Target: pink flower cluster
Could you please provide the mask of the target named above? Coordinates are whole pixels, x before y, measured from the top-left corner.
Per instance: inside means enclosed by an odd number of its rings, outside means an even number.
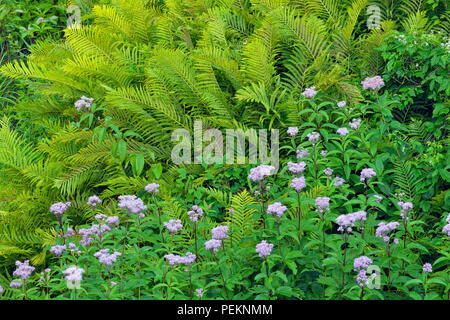
[[[29,260],[25,260],[23,263],[19,261],[16,261],[16,263],[17,269],[13,272],[13,276],[22,278],[24,280],[28,279],[31,275],[35,268],[29,265]]]
[[[408,215],[409,211],[413,208],[413,204],[411,202],[407,202],[399,201],[398,204],[400,206],[401,210],[401,214],[400,214],[403,220],[404,219],[406,221],[410,220],[409,219]]]
[[[92,104],[94,100],[93,98],[89,98],[84,96],[83,95],[80,99],[75,102],[75,104],[74,104],[78,111],[86,111],[90,109]]]
[[[66,249],[66,245],[56,245],[52,247],[51,246],[50,252],[55,255],[55,256],[60,257],[62,254]]]
[[[442,230],[443,233],[447,233],[447,234],[450,238],[450,214],[449,214],[446,219],[447,225],[444,226]]]
[[[290,172],[294,174],[298,174],[303,172],[304,171],[306,167],[306,163],[302,161],[299,163],[288,162],[288,165],[287,163]]]
[[[87,204],[95,208],[96,206],[98,206],[96,205],[101,203],[101,199],[98,196],[94,195],[90,197],[89,196]]]
[[[205,242],[205,249],[208,250],[213,250],[215,254],[216,253],[220,247],[223,241],[215,239],[211,239],[211,240]]]
[[[212,239],[221,240],[223,240],[229,237],[227,234],[229,227],[227,226],[219,226],[217,227],[216,227],[211,230],[212,234]]]
[[[333,174],[333,169],[329,168],[327,168],[323,170],[325,175],[329,178],[331,178],[332,172]]]
[[[301,176],[303,177],[294,178],[291,182],[290,187],[292,187],[296,192],[300,192],[302,189],[306,187],[305,178],[305,177]]]
[[[192,222],[196,222],[200,219],[199,218],[203,216],[203,209],[198,207],[199,206],[195,205],[193,207],[192,205],[192,210],[188,211],[187,213],[190,218],[190,219]]]
[[[373,261],[369,258],[366,256],[362,256],[360,257],[355,259],[354,262],[354,271],[358,271],[363,269],[367,269]]]
[[[338,177],[336,177],[333,184],[334,186],[339,187],[343,185],[346,181],[342,178]]]
[[[314,131],[312,132],[308,134],[307,133],[308,140],[314,144],[319,140],[320,136],[320,134]]]
[[[363,81],[361,83],[363,87],[365,90],[369,89],[373,90],[377,90],[384,86],[385,84],[383,80],[380,76],[374,76],[376,77],[367,78]]]
[[[272,173],[275,169],[275,167],[267,165],[262,164],[262,165],[256,167],[251,169],[248,177],[254,182],[256,182],[264,180],[265,178],[266,177],[272,174]]]
[[[155,194],[159,192],[159,189],[157,189],[161,186],[160,185],[155,183],[151,183],[147,185],[146,185],[144,189],[151,194]]]
[[[273,244],[265,242],[267,241],[265,240],[263,240],[263,241],[256,245],[256,251],[259,255],[259,257],[264,258],[270,255],[271,252],[273,248]]]
[[[337,131],[337,132],[341,137],[345,137],[348,133],[349,135],[349,130],[345,127],[341,128],[340,127]]]
[[[367,269],[373,261],[371,259],[365,256],[361,256],[361,257],[355,259],[354,262],[354,270],[359,272],[356,280],[358,284],[362,289],[364,285],[368,285],[367,273]]]
[[[182,221],[178,219],[170,219],[168,222],[164,222],[164,226],[172,235],[176,233],[181,230],[183,229]]]
[[[164,256],[167,260],[169,264],[169,265],[173,266],[179,264],[183,264],[187,266],[188,266],[195,262],[196,258],[196,255],[192,254],[191,252],[187,252],[186,255],[186,256],[177,255],[173,254],[168,254]]]
[[[309,151],[306,149],[301,149],[296,151],[296,155],[297,159],[308,158],[310,157]]]
[[[349,123],[350,128],[355,129],[353,130],[357,130],[359,127],[361,123],[361,119],[352,119],[352,122]]]
[[[377,195],[372,196],[376,199],[374,200],[379,203],[383,198],[384,197]]]
[[[364,211],[358,211],[358,212],[346,214],[341,215],[336,218],[336,222],[339,226],[338,231],[343,232],[351,232],[355,222],[360,221],[365,221],[367,213]]]
[[[136,214],[140,213],[146,210],[147,206],[143,203],[142,199],[136,197],[136,195],[123,195],[118,197],[119,200],[118,207],[123,209],[127,209],[129,213]]]
[[[394,222],[386,223],[383,222],[379,223],[375,233],[376,237],[383,237],[384,242],[388,242],[390,238],[387,234],[391,231],[395,230],[399,225],[399,223],[398,222]]]
[[[431,273],[432,271],[432,265],[429,263],[425,263],[423,266],[423,272],[426,273]]]
[[[82,275],[85,271],[85,270],[76,266],[72,266],[63,271],[63,275],[64,273],[66,275],[65,280],[73,283],[82,281]]]
[[[363,182],[368,182],[368,180],[375,176],[376,176],[376,172],[371,168],[366,168],[362,170],[360,176],[360,181]]]
[[[329,204],[330,198],[328,197],[317,197],[315,201],[315,205],[316,205],[318,209],[316,210],[321,213],[322,213],[326,210],[329,211]]]
[[[62,215],[67,209],[70,206],[71,202],[65,202],[67,203],[60,202],[53,204],[50,208],[50,212],[54,214],[58,218],[62,216]]]
[[[305,97],[310,99],[314,98],[314,97],[317,93],[315,85],[314,87],[306,88],[304,92],[301,94]]]
[[[287,207],[283,205],[279,202],[276,202],[268,206],[267,210],[267,214],[273,214],[275,215],[279,218],[281,218],[283,214],[287,209]]]
[[[298,127],[290,127],[287,129],[287,133],[288,135],[293,137],[294,136],[298,133]]]
[[[121,253],[116,251],[112,253],[109,253],[109,249],[101,249],[101,250],[95,253],[94,256],[97,257],[100,263],[105,265],[106,266],[110,266],[114,263],[116,262],[117,257],[121,256]]]

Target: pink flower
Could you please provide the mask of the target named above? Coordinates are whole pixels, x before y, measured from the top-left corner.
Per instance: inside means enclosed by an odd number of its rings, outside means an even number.
[[[287,131],[287,133],[288,135],[293,137],[294,136],[298,133],[298,127],[289,127]]]
[[[378,90],[379,89],[385,85],[384,81],[383,80],[380,76],[374,76],[376,77],[368,78],[367,78],[363,81],[361,83],[364,89]]]
[[[320,136],[320,134],[316,132],[312,131],[314,132],[312,132],[308,134],[307,133],[308,140],[314,144],[315,143],[319,140]]]
[[[349,123],[349,125],[352,129],[357,130],[361,123],[361,119],[353,119],[352,122]]]
[[[256,251],[259,255],[259,257],[265,258],[265,257],[269,256],[273,248],[273,244],[267,243],[266,240],[263,240],[262,242],[256,245]]]
[[[317,87],[313,87],[309,88],[306,88],[304,92],[302,94],[304,97],[312,99],[317,93],[318,92],[314,89]]]
[[[337,131],[337,132],[341,137],[345,137],[348,133],[349,135],[349,132],[347,128],[343,127],[344,128],[339,128]]]
[[[305,178],[305,177],[301,176],[303,177],[295,178],[293,179],[290,185],[290,187],[299,192],[304,188],[306,187]]]
[[[303,172],[304,171],[306,167],[306,163],[302,161],[303,162],[298,163],[288,162],[288,167],[290,172],[294,174],[298,174]]]

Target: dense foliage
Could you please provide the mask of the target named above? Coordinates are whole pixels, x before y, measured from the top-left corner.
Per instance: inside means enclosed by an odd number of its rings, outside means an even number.
[[[155,1],[117,0],[61,3],[59,8],[46,1],[27,11],[28,17],[2,19],[3,42],[15,53],[0,66],[3,114],[0,124],[0,261],[3,298],[52,299],[179,299],[197,297],[222,299],[450,299],[449,205],[448,115],[449,111],[449,13],[446,1],[288,0]],[[257,178],[257,164],[172,164],[172,131],[182,128],[195,135],[194,121],[201,121],[204,129],[280,129],[280,160],[278,173]],[[82,25],[60,31],[66,22],[64,5],[77,4],[82,8]],[[367,29],[367,8],[375,4],[381,12],[381,28]],[[378,268],[380,287],[368,288],[364,278],[369,264]],[[77,290],[69,290],[66,279],[83,279]],[[29,259],[34,269],[20,262]]]

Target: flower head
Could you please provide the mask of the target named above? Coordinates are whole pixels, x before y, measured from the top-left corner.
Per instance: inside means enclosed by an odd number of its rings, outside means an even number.
[[[361,123],[361,119],[353,119],[352,122],[349,123],[349,125],[352,129],[357,130],[359,127]]]
[[[342,109],[345,105],[346,107],[346,102],[345,101],[341,101],[337,103],[337,106]]]
[[[320,136],[320,134],[314,131],[312,132],[308,134],[307,133],[308,140],[314,144],[319,140]]]
[[[110,216],[105,219],[105,223],[111,228],[114,226],[117,226],[119,223],[119,217],[117,216]]]
[[[377,195],[372,196],[376,199],[374,200],[379,203],[383,198],[384,197]]]
[[[155,194],[159,192],[159,189],[157,189],[161,186],[160,185],[155,183],[151,183],[147,185],[144,189],[151,194]]]
[[[295,136],[298,132],[298,127],[289,127],[287,130],[287,134],[292,137]]]
[[[57,256],[57,257],[61,256],[61,255],[66,249],[66,245],[54,245],[56,246],[51,247],[50,252]]]
[[[275,169],[275,167],[263,164],[251,169],[248,177],[254,182],[256,182],[264,180],[266,176],[268,176],[272,174],[272,173]]]
[[[267,214],[275,214],[279,219],[287,209],[287,207],[283,205],[279,202],[277,202],[268,206],[267,210]]]
[[[13,272],[13,276],[22,278],[24,280],[28,279],[31,275],[35,268],[29,265],[29,260],[25,260],[23,263],[19,261],[16,261],[16,263],[17,269]]]
[[[314,87],[306,88],[304,92],[301,94],[305,97],[310,99],[314,98],[314,97],[317,93],[315,85]]]
[[[298,174],[303,172],[304,171],[306,167],[306,163],[302,161],[303,162],[298,163],[288,162],[288,167],[290,172],[294,174]]]
[[[308,158],[310,157],[309,151],[306,149],[296,150],[296,155],[297,159]]]
[[[73,283],[82,281],[82,275],[85,271],[85,270],[76,266],[72,266],[63,271],[63,275],[64,273],[66,275],[65,280]]]
[[[256,245],[256,252],[260,255],[258,256],[264,258],[268,256],[269,256],[273,248],[273,244],[265,242],[267,241],[265,240],[263,240],[263,241]]]
[[[196,296],[200,298],[203,297],[203,288],[199,288],[195,290],[196,292]]]
[[[305,178],[305,177],[301,176],[303,177],[295,178],[291,181],[290,187],[294,189],[296,192],[300,192],[302,189],[306,187]]]
[[[368,182],[372,177],[376,176],[376,172],[371,168],[366,168],[362,170],[360,176],[360,181],[363,182]]]
[[[74,104],[78,111],[86,111],[90,109],[91,107],[91,103],[95,100],[92,98],[88,98],[84,96],[83,95],[80,99],[75,102],[75,104]]]
[[[343,232],[351,232],[355,222],[360,221],[365,221],[366,219],[366,212],[364,211],[358,211],[358,212],[346,214],[341,215],[336,218],[336,222],[339,226],[338,231]]]
[[[383,80],[380,76],[374,76],[376,77],[367,78],[363,81],[361,83],[364,89],[378,90],[379,89],[385,85],[384,81]]]
[[[409,219],[408,215],[409,211],[413,208],[413,204],[411,202],[407,202],[399,201],[398,204],[400,206],[401,210],[401,214],[400,214],[403,220],[404,219],[406,221],[410,220]]]
[[[146,210],[147,206],[143,203],[142,199],[136,197],[136,195],[123,195],[118,197],[119,200],[118,207],[123,209],[127,209],[129,213],[136,214],[140,213]]]
[[[190,266],[196,259],[196,255],[192,254],[191,252],[187,252],[186,255],[186,256],[177,255],[173,254],[168,254],[164,256],[167,260],[169,264],[169,265],[173,266],[179,264],[183,264],[187,266]]]
[[[116,251],[112,253],[109,253],[109,249],[102,249],[97,252],[93,255],[98,259],[101,264],[103,264],[108,267],[112,265],[112,264],[116,262],[117,257],[121,256],[121,253]]]
[[[54,214],[58,218],[60,218],[62,215],[67,209],[70,206],[71,202],[65,202],[67,203],[60,202],[53,204],[50,208],[50,212]]]
[[[325,211],[323,210],[329,210],[329,204],[330,198],[328,197],[317,197],[315,201],[315,205],[317,206],[319,212],[322,213]]]
[[[429,263],[425,263],[423,266],[423,272],[426,273],[431,273],[432,271],[432,265]]]
[[[164,227],[172,234],[174,234],[183,229],[182,221],[178,219],[171,219],[167,222],[164,222]]]
[[[215,254],[216,253],[220,247],[223,241],[215,239],[211,239],[211,240],[205,242],[205,246],[206,250],[213,250]]]
[[[365,269],[366,270],[370,265],[373,262],[372,259],[371,259],[366,256],[362,256],[360,257],[355,259],[354,262],[354,271],[357,271]]]
[[[223,240],[229,237],[227,234],[229,227],[227,226],[219,226],[217,227],[216,227],[211,230],[212,234],[212,239],[221,240]]]
[[[346,181],[342,178],[338,177],[336,177],[333,184],[334,186],[338,187],[342,186],[345,182]]]
[[[368,285],[368,279],[366,273],[367,271],[365,269],[361,269],[357,276],[356,282],[357,280],[358,286],[360,286],[362,288],[365,286],[363,285]]]
[[[450,237],[450,223],[446,225],[445,225],[442,230],[443,233],[447,233],[448,237]]]
[[[96,206],[98,206],[96,205],[101,203],[101,199],[98,196],[94,195],[90,197],[89,196],[87,204],[95,208]]]
[[[345,127],[341,128],[340,127],[337,131],[337,132],[341,137],[345,137],[348,133],[349,135],[349,132],[347,128]]]
[[[195,205],[193,207],[192,205],[192,210],[188,211],[187,213],[190,218],[190,219],[192,222],[196,222],[200,219],[199,218],[203,216],[203,209],[198,207],[199,206]]]
[[[16,289],[20,288],[21,287],[23,283],[21,281],[17,280],[14,280],[10,283],[10,287]]]
[[[397,228],[399,224],[398,222],[394,222],[386,223],[383,222],[379,223],[377,228],[375,234],[377,237],[383,237],[384,242],[388,242],[390,238],[389,237],[387,234]]]
[[[332,172],[333,174],[333,169],[329,168],[327,168],[323,170],[325,175],[329,178],[331,178]]]

